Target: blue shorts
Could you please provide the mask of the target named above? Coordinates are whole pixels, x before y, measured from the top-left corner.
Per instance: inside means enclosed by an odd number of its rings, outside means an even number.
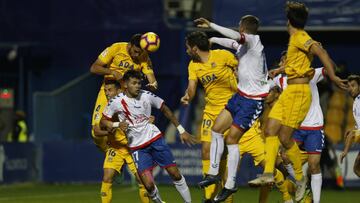
[[[310,154],[319,154],[321,153],[324,146],[324,135],[323,130],[296,130],[293,134],[293,138],[296,142],[300,142],[299,148],[305,151]]]
[[[136,167],[139,174],[143,173],[147,170],[151,170],[157,165],[158,165],[163,168],[166,168],[172,166],[176,166],[176,163],[169,146],[166,144],[165,139],[162,137],[157,140],[153,142],[149,145],[144,148],[133,150],[131,153]]]
[[[228,102],[225,108],[226,109],[231,113],[233,120],[233,125],[238,128],[243,129],[241,130],[247,131],[253,124],[261,115],[263,111],[264,107],[264,101],[260,100],[256,100],[247,98],[236,93],[232,97]]]

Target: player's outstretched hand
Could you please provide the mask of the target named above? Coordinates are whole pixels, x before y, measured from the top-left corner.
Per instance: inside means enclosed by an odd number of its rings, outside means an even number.
[[[125,121],[121,121],[120,123],[119,121],[119,125],[118,128],[122,130],[124,132],[126,132],[128,128],[129,124]]]
[[[111,73],[116,80],[119,81],[122,79],[122,76],[120,72],[113,70],[112,69]]]
[[[152,91],[153,91],[157,90],[158,86],[157,81],[156,81],[152,83],[149,83],[145,86],[148,88]]]
[[[197,27],[202,28],[210,28],[210,21],[207,20],[207,19],[200,17],[202,18],[195,19],[194,22],[195,23]]]
[[[190,96],[186,93],[181,99],[180,101],[182,105],[188,105],[189,103]]]
[[[348,86],[347,82],[349,81],[340,78],[336,76],[332,81],[339,87],[344,90],[347,90]]]
[[[280,68],[275,68],[277,69],[273,69],[268,72],[269,77],[272,79],[276,77],[277,75],[281,73],[281,72]]]
[[[149,119],[149,123],[154,124],[155,122],[155,116],[151,115],[150,115]]]
[[[198,142],[195,137],[190,134],[189,133],[185,131],[184,133],[180,134],[180,138],[182,143],[185,144],[189,145],[187,146],[192,146],[193,144],[197,144]]]

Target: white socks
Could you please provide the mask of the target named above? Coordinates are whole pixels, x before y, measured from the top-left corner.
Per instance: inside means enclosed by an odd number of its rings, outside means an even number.
[[[236,177],[238,167],[240,156],[239,149],[239,145],[237,144],[230,144],[232,145],[227,145],[228,153],[228,159],[227,163],[228,175],[227,180],[225,186],[225,188],[229,189],[233,189],[235,187]]]
[[[210,167],[208,171],[208,174],[213,175],[218,175],[219,171],[219,167],[221,159],[224,149],[224,139],[222,134],[217,132],[211,131],[212,137],[211,141],[210,154]]]
[[[316,203],[320,203],[321,192],[322,180],[322,174],[320,173],[318,174],[312,174],[311,177],[311,187],[313,195],[313,202]]]
[[[148,193],[150,198],[154,201],[153,202],[157,203],[161,203],[163,202],[161,198],[158,190],[155,184],[155,188],[152,192]]]
[[[191,197],[189,189],[186,183],[186,181],[183,175],[182,177],[179,181],[175,181],[173,182],[177,190],[180,194],[185,202],[186,203],[191,203]]]
[[[292,177],[295,179],[295,173],[293,167],[291,163],[290,163],[286,165],[284,165],[287,170],[287,171],[290,175]]]

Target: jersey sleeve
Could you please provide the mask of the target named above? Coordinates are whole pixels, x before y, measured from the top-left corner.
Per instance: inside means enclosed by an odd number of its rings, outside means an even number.
[[[189,77],[188,75],[188,80],[192,80],[197,81],[196,71],[195,66],[192,62],[190,62],[188,68],[188,73]]]
[[[314,75],[312,79],[312,81],[316,82],[317,83],[323,80],[324,78],[325,70],[322,66],[321,68],[316,68],[315,71]]]
[[[146,93],[147,95],[147,99],[149,100],[152,107],[159,109],[161,108],[164,102],[164,100],[152,93],[147,91]]]
[[[115,43],[116,44],[113,44],[109,47],[108,47],[103,51],[101,53],[98,57],[98,59],[102,62],[106,64],[109,64],[114,57],[116,52],[117,52],[119,45]]]
[[[294,45],[298,48],[306,52],[309,52],[311,46],[314,44],[318,43],[318,42],[314,40],[306,33],[302,33],[295,36]]]
[[[117,101],[115,100],[110,100],[106,107],[105,108],[103,112],[103,116],[108,119],[111,120],[115,113],[120,111],[120,109],[119,109],[121,105],[116,105]]]
[[[223,38],[213,37],[208,40],[212,43],[214,43],[220,45],[224,47],[234,49],[234,50],[238,50],[239,46],[241,46],[237,41],[233,39],[225,38]]]

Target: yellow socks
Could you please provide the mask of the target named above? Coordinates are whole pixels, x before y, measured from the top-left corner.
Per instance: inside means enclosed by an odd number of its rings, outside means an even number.
[[[270,137],[266,137],[265,144],[265,158],[266,162],[264,170],[264,173],[274,173],[275,163],[277,157],[278,149],[279,151],[280,142],[277,136],[268,136]]]
[[[138,185],[139,189],[139,195],[141,202],[142,203],[150,203],[151,201],[145,188],[143,184],[140,184]]]
[[[274,175],[274,179],[277,187],[282,194],[284,202],[285,201],[289,200],[291,199],[291,195],[289,194],[286,182],[285,182],[283,174],[277,169],[276,170]]]
[[[301,180],[303,176],[302,167],[301,158],[301,154],[299,149],[296,143],[294,143],[292,147],[286,151],[286,155],[287,155],[289,159],[292,163],[294,169],[295,177],[296,180],[299,181]]]
[[[112,183],[110,183],[102,182],[101,189],[101,197],[102,203],[111,203],[112,197]]]

